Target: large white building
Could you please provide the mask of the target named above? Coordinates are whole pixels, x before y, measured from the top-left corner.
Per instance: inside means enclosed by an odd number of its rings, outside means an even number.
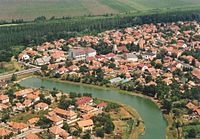
[[[124,55],[124,59],[129,60],[127,61],[137,62],[138,60],[138,58],[135,54],[131,53],[125,53]]]
[[[74,48],[73,48],[69,50],[69,54],[68,58],[71,59],[77,60],[78,61],[82,60],[86,60],[87,57],[92,57],[96,56],[97,53],[95,52],[97,51],[89,47],[85,48],[76,47]]]

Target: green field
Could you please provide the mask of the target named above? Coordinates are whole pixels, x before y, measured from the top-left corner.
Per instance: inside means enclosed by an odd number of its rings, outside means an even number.
[[[121,13],[128,12],[135,13],[156,11],[160,11],[165,10],[165,11],[181,10],[196,9],[200,9],[200,0],[0,0],[0,19],[8,20],[15,19],[21,19],[30,20],[35,18],[39,16],[45,16],[49,18],[53,16],[59,17],[68,16],[73,16],[94,15],[100,15],[108,13]]]

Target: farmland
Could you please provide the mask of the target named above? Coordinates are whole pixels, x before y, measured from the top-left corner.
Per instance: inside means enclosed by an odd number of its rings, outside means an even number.
[[[200,4],[199,0],[0,0],[0,19],[4,20],[19,19],[31,20],[39,16],[45,16],[50,19],[53,16],[58,17],[69,16],[73,16],[96,15],[101,15],[109,13],[113,13],[113,14],[129,12],[131,13],[138,14],[145,12],[150,14],[153,10],[158,12],[163,11],[189,10],[187,9],[200,9]]]

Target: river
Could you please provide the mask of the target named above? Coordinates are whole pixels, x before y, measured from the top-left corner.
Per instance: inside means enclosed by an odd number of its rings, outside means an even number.
[[[102,98],[100,99],[110,100],[122,103],[130,106],[136,109],[141,116],[144,122],[145,126],[145,134],[141,136],[140,135],[140,139],[165,139],[166,137],[166,130],[167,124],[160,110],[156,104],[150,100],[149,99],[137,96],[132,96],[125,94],[121,94],[116,91],[114,91],[109,89],[92,87],[93,86],[88,86],[77,84],[66,82],[60,82],[52,80],[44,80],[36,77],[32,77],[24,80],[19,83],[21,85],[25,87],[39,88],[42,86],[46,88],[47,89],[51,89],[56,88],[63,91],[64,92],[68,92],[91,93],[93,97]]]

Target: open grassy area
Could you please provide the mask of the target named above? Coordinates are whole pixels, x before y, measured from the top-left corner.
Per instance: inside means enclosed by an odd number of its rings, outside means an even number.
[[[39,16],[45,16],[49,18],[53,16],[59,17],[68,16],[72,16],[95,15],[100,15],[108,13],[122,13],[127,12],[136,13],[141,14],[139,13],[145,11],[150,13],[153,11],[161,11],[166,10],[171,11],[179,9],[182,10],[188,10],[188,8],[196,9],[200,9],[200,4],[199,0],[0,0],[0,19],[8,20],[15,19],[19,19],[19,18],[27,20],[31,20]]]
[[[0,62],[0,75],[6,73],[10,73],[18,71],[22,69],[22,65],[20,64],[16,61],[13,61],[9,62]]]

